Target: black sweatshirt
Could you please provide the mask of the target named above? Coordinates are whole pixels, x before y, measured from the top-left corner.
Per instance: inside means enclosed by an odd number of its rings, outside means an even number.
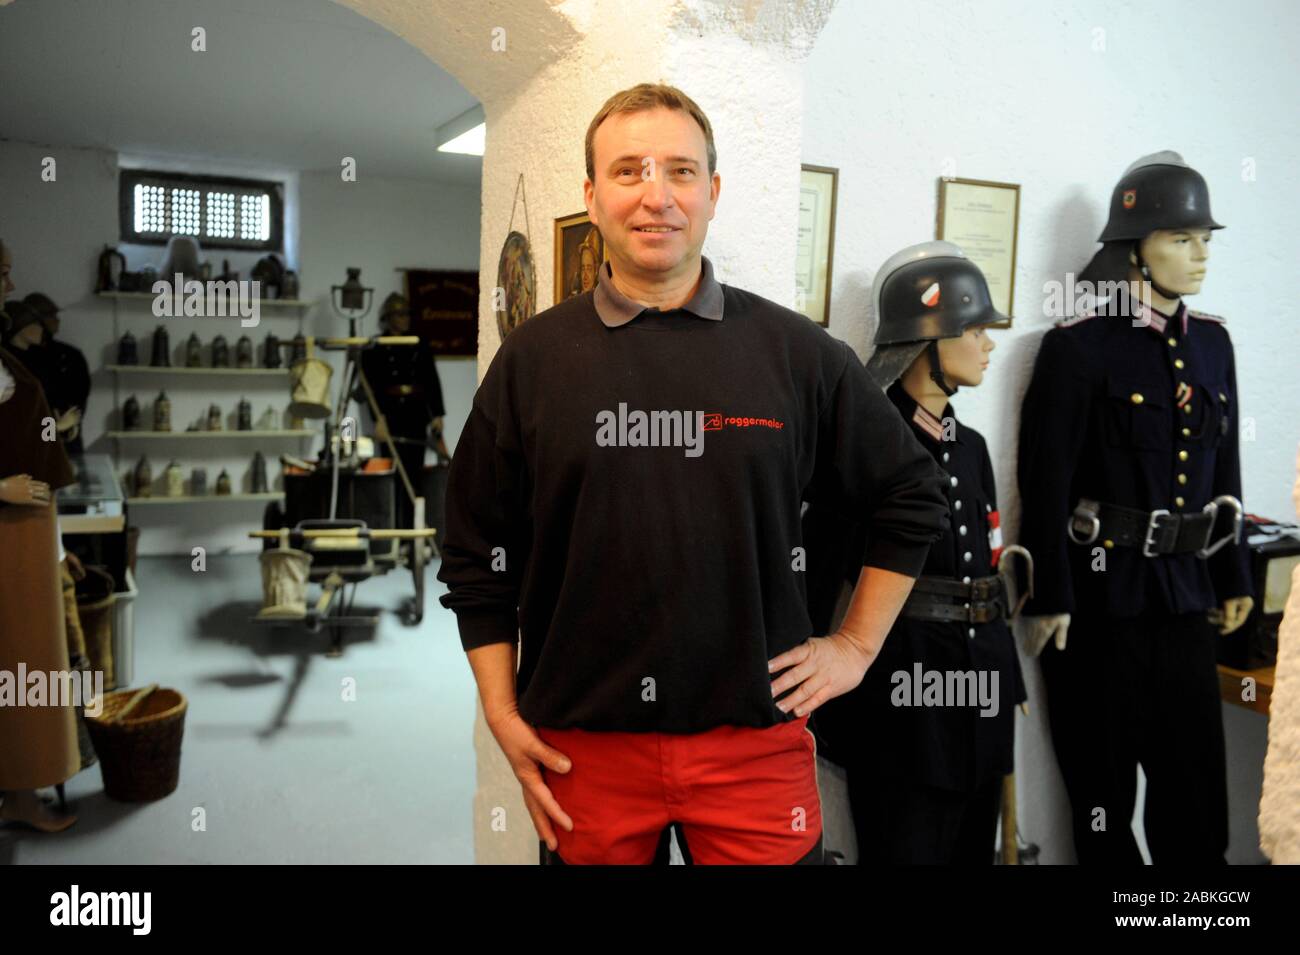
[[[815,635],[807,612],[800,503],[816,500],[871,523],[863,563],[916,577],[947,520],[945,476],[850,349],[804,316],[748,292],[715,283],[706,259],[700,293],[681,310],[648,309],[613,328],[602,321],[592,297],[613,287],[571,298],[520,325],[503,342],[481,383],[453,458],[446,496],[446,536],[438,579],[450,588],[440,603],[456,612],[464,649],[520,639],[519,712],[532,725],[605,731],[699,732],[721,725],[765,727],[794,718],[775,707],[766,661]],[[710,322],[690,310],[706,299],[718,307]]]

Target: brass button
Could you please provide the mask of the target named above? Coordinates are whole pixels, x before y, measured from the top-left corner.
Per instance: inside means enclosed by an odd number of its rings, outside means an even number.
[[[1114,546],[1114,542],[1110,539],[1103,540],[1104,548],[1108,549],[1112,549]]]
[[[1192,414],[1192,408],[1190,404],[1186,404],[1183,409],[1186,414]]]
[[[1176,369],[1183,369],[1185,364],[1182,359],[1177,359],[1173,362]]]
[[[1181,508],[1184,504],[1184,499],[1181,497],[1175,497],[1175,505]]]
[[[1178,454],[1179,461],[1184,461],[1188,460],[1189,455],[1186,450],[1180,450]]]
[[[1227,397],[1224,393],[1220,392],[1219,393],[1219,399],[1222,401],[1227,401]]]
[[[1190,429],[1185,427],[1186,428],[1182,428],[1182,434],[1185,438],[1190,436]]]
[[[1171,337],[1167,340],[1170,347],[1177,347],[1177,340]]]
[[[1141,404],[1144,400],[1144,396],[1140,393],[1133,393],[1130,397],[1131,402],[1135,404]]]
[[[1177,475],[1177,482],[1181,485],[1186,485],[1187,481],[1186,475],[1181,473]]]

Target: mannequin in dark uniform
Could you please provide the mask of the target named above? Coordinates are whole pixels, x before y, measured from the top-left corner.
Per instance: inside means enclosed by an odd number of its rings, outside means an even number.
[[[1216,659],[1217,638],[1244,623],[1252,604],[1247,548],[1240,543],[1239,405],[1232,345],[1222,319],[1188,309],[1181,298],[1201,288],[1213,229],[1206,182],[1175,153],[1164,151],[1134,162],[1115,186],[1101,248],[1079,281],[1115,283],[1109,301],[1060,323],[1044,337],[1023,406],[1019,466],[1023,540],[1038,560],[1036,593],[1025,610],[1029,651],[1041,655],[1054,746],[1071,801],[1075,846],[1080,863],[1141,864],[1141,856],[1131,826],[1139,762],[1147,777],[1144,828],[1153,863],[1223,863],[1228,839],[1225,753]]]
[[[81,350],[57,338],[60,327],[59,309],[49,297],[39,292],[33,292],[24,297],[24,302],[38,313],[45,331],[45,341],[40,347],[42,364],[45,370],[40,376],[50,407],[60,420],[60,429],[67,454],[74,455],[82,452],[81,424],[84,419],[91,382],[88,366]],[[67,427],[62,426],[66,419]]]
[[[983,326],[1006,319],[991,304],[984,277],[955,244],[929,241],[894,255],[878,272],[874,290],[878,328],[870,372],[947,475],[951,525],[931,547],[923,572],[876,660],[857,689],[824,705],[814,716],[829,757],[845,766],[861,864],[989,864],[993,862],[1003,776],[1013,771],[1014,710],[1026,694],[1007,617],[1019,609],[1017,591],[1028,584],[1029,567],[1018,547],[1001,566],[1017,582],[1009,586],[998,573],[1003,550],[991,460],[983,436],[955,420],[948,398],[961,386],[978,386],[994,345]],[[853,562],[842,558],[861,552],[866,540],[858,529],[841,555],[846,524],[811,507],[805,515],[812,620],[817,630],[833,630],[837,621],[827,618],[828,575],[841,596],[832,617],[844,612],[844,588],[852,586]],[[987,692],[944,697],[937,706],[918,705],[917,666],[923,674],[971,673]]]
[[[382,440],[386,431],[393,439],[404,467],[417,493],[421,494],[423,464],[432,426],[434,446],[440,456],[447,456],[442,434],[444,410],[441,386],[432,352],[425,342],[416,345],[376,345],[363,351],[361,358],[362,368],[373,391],[382,416],[376,423],[376,437]],[[408,335],[411,323],[407,299],[394,292],[384,302],[380,314],[381,335]],[[403,491],[397,494],[399,526],[410,526],[412,519],[411,503]]]

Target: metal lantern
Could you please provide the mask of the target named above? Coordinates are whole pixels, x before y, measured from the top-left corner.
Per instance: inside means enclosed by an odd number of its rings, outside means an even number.
[[[219,334],[214,340],[212,346],[212,366],[215,368],[230,368],[229,347],[226,338]]]
[[[201,354],[201,343],[196,333],[192,333],[187,341],[186,350],[185,367],[190,368],[195,368],[202,367]]]
[[[332,286],[331,303],[338,316],[354,323],[365,317],[372,306],[374,289],[362,285],[359,278],[360,268],[347,267],[347,278],[343,284]]]

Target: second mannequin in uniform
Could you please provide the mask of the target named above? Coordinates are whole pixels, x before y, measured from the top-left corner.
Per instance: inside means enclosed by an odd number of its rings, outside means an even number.
[[[425,453],[432,427],[434,441],[440,455],[445,455],[442,432],[444,410],[441,386],[432,352],[425,341],[416,345],[376,345],[362,352],[362,366],[384,419],[376,424],[377,437],[383,439],[385,427],[394,440],[402,463],[417,493],[422,494],[422,476]],[[383,303],[380,319],[383,335],[408,335],[411,323],[407,299],[394,292]],[[397,515],[400,526],[410,526],[413,517],[411,504],[404,491],[399,490]]]
[[[1014,709],[1026,696],[1007,619],[1019,601],[997,573],[1003,550],[992,465],[983,436],[956,421],[948,399],[958,388],[979,386],[994,346],[985,326],[1005,319],[991,303],[984,277],[955,244],[929,241],[895,254],[878,272],[874,292],[879,325],[869,370],[947,476],[950,526],[931,547],[923,573],[873,665],[857,689],[824,705],[815,721],[832,757],[846,767],[861,864],[988,864],[993,861],[1002,779],[1013,767]],[[805,518],[810,573],[827,574],[826,554],[839,550],[830,540],[846,525],[810,509]],[[816,627],[824,627],[826,587],[810,575],[810,610]],[[852,561],[831,560],[843,568],[839,582],[847,585]],[[856,531],[847,553],[860,553],[863,546]],[[843,594],[833,616],[843,613]]]

